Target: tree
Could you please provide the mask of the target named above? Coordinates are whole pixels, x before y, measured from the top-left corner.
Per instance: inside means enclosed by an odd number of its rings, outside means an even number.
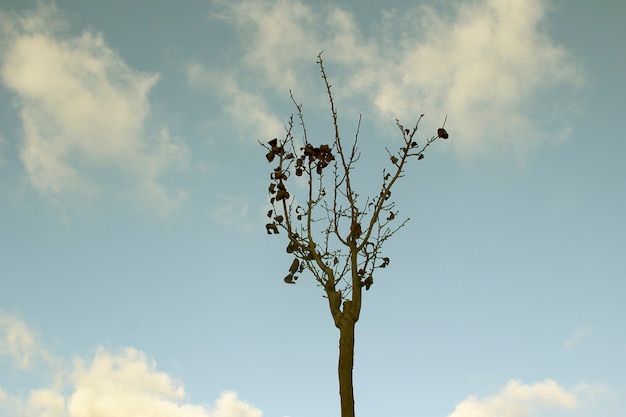
[[[390,259],[382,254],[382,244],[407,223],[408,218],[398,224],[398,213],[391,198],[392,189],[397,180],[404,176],[404,168],[410,159],[421,160],[427,148],[439,138],[448,139],[444,123],[437,133],[419,144],[415,138],[423,113],[411,129],[405,128],[396,118],[396,124],[402,134],[403,144],[397,152],[387,151],[391,164],[390,169],[382,169],[380,192],[363,200],[353,187],[351,175],[360,156],[357,146],[361,122],[360,116],[352,146],[346,149],[339,132],[337,111],[320,52],[317,60],[329,99],[334,133],[334,143],[314,144],[308,138],[301,105],[297,103],[290,90],[291,98],[297,110],[297,120],[302,130],[302,145],[297,147],[293,132],[294,114],[290,117],[283,140],[275,138],[261,145],[267,149],[267,162],[275,164],[270,176],[269,194],[272,207],[267,214],[269,221],[266,225],[266,233],[274,235],[285,232],[287,239],[286,251],[293,259],[284,282],[294,285],[303,271],[309,271],[323,290],[335,325],[340,333],[338,370],[341,411],[341,417],[354,417],[353,371],[355,326],[359,318],[362,306],[363,289],[369,290],[374,282],[374,272],[389,265]],[[306,185],[294,184],[293,175],[303,178]],[[304,196],[301,201],[295,194],[299,189]],[[327,176],[329,168],[333,174]]]

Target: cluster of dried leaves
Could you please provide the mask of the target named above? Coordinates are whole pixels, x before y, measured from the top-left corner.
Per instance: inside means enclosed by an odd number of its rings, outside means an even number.
[[[357,146],[361,119],[358,124],[354,141],[349,149],[344,148],[339,132],[335,106],[320,54],[318,60],[330,103],[335,136],[333,144],[314,144],[309,141],[301,107],[291,96],[297,111],[297,120],[302,129],[302,145],[297,147],[293,133],[294,115],[289,119],[284,139],[275,138],[261,145],[267,149],[267,162],[275,164],[270,176],[269,195],[272,208],[266,215],[270,220],[266,225],[267,234],[278,234],[282,229],[287,236],[286,252],[294,257],[284,282],[294,284],[302,271],[309,270],[324,289],[331,305],[331,310],[336,321],[342,313],[340,305],[344,300],[343,311],[350,305],[357,319],[359,314],[361,288],[369,289],[374,281],[373,276],[375,269],[388,267],[390,259],[381,254],[382,244],[409,220],[393,225],[398,213],[395,209],[395,203],[390,200],[392,187],[398,178],[402,177],[405,165],[413,156],[417,160],[423,159],[425,150],[437,139],[448,139],[448,134],[443,126],[437,134],[424,140],[420,146],[415,138],[422,115],[412,129],[405,128],[396,120],[403,139],[403,146],[393,154],[387,149],[393,168],[383,169],[380,193],[362,201],[352,187],[351,174],[360,155]],[[291,180],[292,174],[305,180],[306,184]],[[294,189],[299,191],[298,198],[294,197]],[[327,175],[328,167],[333,173]]]

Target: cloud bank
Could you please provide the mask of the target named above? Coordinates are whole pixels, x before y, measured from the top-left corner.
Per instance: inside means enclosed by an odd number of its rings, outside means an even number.
[[[185,200],[182,190],[167,190],[159,181],[159,176],[169,169],[187,165],[187,148],[179,141],[173,139],[165,128],[158,132],[146,132],[144,126],[150,111],[148,94],[158,79],[158,75],[145,73],[131,69],[116,52],[108,47],[100,34],[87,32],[75,37],[64,34],[65,23],[54,6],[40,4],[36,10],[22,14],[0,14],[3,39],[0,51],[0,75],[3,85],[14,93],[15,102],[21,119],[23,134],[21,156],[29,181],[39,193],[62,206],[107,200],[122,204],[149,204],[150,210],[165,214],[175,209]]]
[[[455,137],[454,145],[458,152],[478,154],[502,149],[523,154],[545,140],[561,140],[568,132],[567,119],[559,120],[559,107],[567,107],[565,91],[584,84],[583,72],[569,54],[546,34],[544,27],[546,9],[543,0],[480,0],[468,2],[450,2],[440,9],[427,5],[405,10],[392,10],[385,12],[379,25],[360,29],[354,14],[344,8],[330,4],[324,7],[313,6],[301,1],[272,0],[245,0],[233,2],[216,1],[214,15],[230,24],[240,34],[242,50],[238,82],[245,86],[221,92],[235,102],[239,93],[265,95],[269,89],[285,95],[288,88],[295,89],[297,98],[310,93],[310,80],[315,74],[314,57],[323,50],[337,96],[358,104],[358,111],[370,112],[389,125],[395,117],[411,120],[421,113],[428,113],[439,124],[448,113],[448,127]],[[539,121],[538,112],[551,121]],[[250,74],[254,74],[254,83],[249,83]],[[259,84],[267,89],[261,92]]]
[[[140,416],[165,417],[262,417],[263,413],[257,408],[239,399],[235,392],[223,392],[213,405],[189,403],[182,384],[171,376],[158,370],[155,362],[142,351],[132,348],[126,348],[116,352],[111,352],[99,346],[91,357],[77,356],[70,362],[54,358],[44,350],[34,332],[18,317],[0,311],[0,365],[5,357],[11,358],[15,367],[25,372],[37,372],[36,368],[31,367],[33,358],[45,358],[50,368],[56,369],[48,386],[19,391],[17,395],[11,392],[14,387],[1,385],[8,383],[0,378],[0,415],[4,409],[11,416],[46,417],[133,417]],[[569,391],[550,378],[540,382],[525,384],[516,380],[509,381],[497,394],[482,397],[470,396],[461,402],[448,417],[533,417],[560,410],[575,414],[610,391],[605,387],[581,383]]]
[[[188,402],[183,386],[167,374],[157,370],[155,362],[149,359],[145,353],[129,347],[113,354],[100,346],[90,360],[78,356],[70,365],[62,365],[60,360],[55,360],[57,371],[50,386],[34,389],[23,395],[12,394],[7,387],[0,386],[0,409],[13,416],[44,417],[134,417],[141,416],[164,417],[262,417],[262,412],[246,402],[239,400],[235,392],[223,392],[213,406]],[[4,355],[12,358],[19,369],[28,369],[32,357],[44,351],[27,325],[16,317],[0,312],[0,360]]]

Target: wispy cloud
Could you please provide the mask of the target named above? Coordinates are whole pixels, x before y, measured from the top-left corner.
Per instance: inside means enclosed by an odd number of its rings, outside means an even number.
[[[164,214],[176,209],[185,199],[182,190],[167,190],[158,179],[168,168],[186,166],[187,148],[164,129],[159,132],[145,132],[145,122],[150,112],[148,94],[158,79],[158,74],[143,73],[130,68],[118,54],[107,46],[101,34],[86,32],[77,37],[67,36],[63,30],[64,22],[56,7],[42,3],[36,10],[19,15],[0,14],[5,39],[0,50],[0,74],[3,85],[13,92],[20,115],[24,134],[21,155],[29,181],[41,194],[62,206],[107,200],[125,204],[148,203],[151,209]]]
[[[566,119],[559,120],[555,109],[564,104],[556,92],[563,93],[564,88],[584,84],[583,72],[566,50],[556,44],[541,28],[546,14],[543,0],[512,2],[505,0],[484,0],[456,3],[442,10],[429,6],[385,12],[377,29],[365,33],[357,25],[354,15],[338,6],[314,7],[300,1],[275,1],[244,0],[232,2],[215,2],[217,16],[233,25],[241,35],[243,72],[254,73],[259,87],[268,86],[276,91],[291,88],[308,93],[315,55],[323,49],[326,62],[334,68],[331,73],[337,94],[346,99],[356,99],[363,112],[370,111],[388,122],[395,117],[411,119],[424,112],[441,119],[448,113],[448,126],[455,137],[454,145],[459,152],[477,154],[506,149],[518,154],[526,152],[545,140],[562,139],[568,130]],[[540,107],[546,117],[551,101],[554,108],[554,123],[540,125],[536,116]]]
[[[247,199],[243,197],[221,195],[216,198],[216,204],[210,208],[210,216],[212,220],[230,229],[245,231],[261,230],[262,226],[262,222],[255,223],[252,221],[249,213],[250,209]]]
[[[254,140],[264,139],[278,135],[284,131],[283,124],[280,120],[272,111],[265,98],[261,95],[242,89],[232,73],[222,73],[215,71],[211,71],[196,63],[187,66],[187,79],[190,85],[211,88],[224,103],[223,110],[228,116],[228,122],[224,123],[224,130],[240,132],[235,137],[248,137]]]
[[[562,387],[554,381],[550,379],[532,384],[524,384],[519,381],[511,381],[497,394],[481,398],[470,396],[458,405],[448,417],[500,417],[504,416],[511,417],[530,417],[538,415],[547,410],[554,409],[565,409],[572,410],[582,405],[583,401],[582,396],[585,391],[597,391],[594,387],[583,385],[569,391]]]
[[[240,35],[245,50],[242,56],[242,64],[250,70],[262,76],[258,81],[286,88],[294,87],[302,82],[299,71],[305,62],[310,63],[318,52],[321,44],[320,31],[324,16],[301,1],[278,0],[270,1],[239,1],[231,2],[220,0],[213,2],[217,6],[213,15],[233,25]]]
[[[16,366],[21,369],[30,369],[37,363],[42,360],[51,363],[55,361],[51,355],[41,347],[36,335],[27,325],[16,316],[8,314],[0,310],[0,356],[7,356],[11,358]]]
[[[183,386],[168,374],[158,371],[155,362],[138,349],[127,348],[113,354],[100,346],[92,358],[77,357],[71,365],[61,366],[49,386],[33,389],[26,394],[13,393],[0,386],[0,409],[6,410],[9,415],[26,415],[32,417],[92,417],[101,416],[134,417],[141,415],[160,417],[262,417],[262,412],[253,406],[239,399],[235,392],[223,392],[212,407],[202,404],[194,404],[187,401]],[[0,318],[0,340],[10,340],[14,350],[9,349],[9,354],[14,357],[19,368],[25,368],[31,363],[35,344],[27,325],[14,317],[4,314]]]
[[[567,339],[564,344],[565,348],[569,350],[572,346],[579,344],[582,340],[588,336],[591,331],[591,325],[588,325],[577,328],[572,336]]]

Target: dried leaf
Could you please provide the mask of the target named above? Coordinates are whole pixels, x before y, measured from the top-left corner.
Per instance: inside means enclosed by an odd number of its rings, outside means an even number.
[[[398,161],[398,158],[395,156],[391,156],[391,158],[390,159],[393,164],[396,165]]]
[[[424,156],[421,152],[418,156],[418,160],[424,159]]]
[[[279,231],[277,225],[274,223],[268,223],[267,225],[266,223],[266,228],[267,234],[279,234]]]
[[[291,273],[284,278],[284,282],[290,284],[295,284],[294,279],[293,281],[293,276]]]
[[[298,271],[299,265],[299,260],[296,258],[295,258],[292,263],[289,269],[289,271],[292,275],[293,274]]]
[[[439,138],[446,139],[449,137],[447,131],[443,128],[439,128],[437,132]]]
[[[289,199],[290,195],[285,189],[279,189],[276,195],[276,201],[279,201]]]
[[[389,257],[384,257],[382,258],[383,262],[380,266],[379,264],[379,268],[384,268],[389,265],[390,260]]]
[[[284,219],[285,218],[281,215],[278,215],[274,218],[277,223],[281,224]]]
[[[369,275],[361,284],[365,286],[366,290],[369,290],[374,281],[372,275]]]
[[[286,174],[282,171],[280,167],[276,167],[274,170],[274,171],[271,176],[271,179],[278,180],[286,180],[287,178]]]

